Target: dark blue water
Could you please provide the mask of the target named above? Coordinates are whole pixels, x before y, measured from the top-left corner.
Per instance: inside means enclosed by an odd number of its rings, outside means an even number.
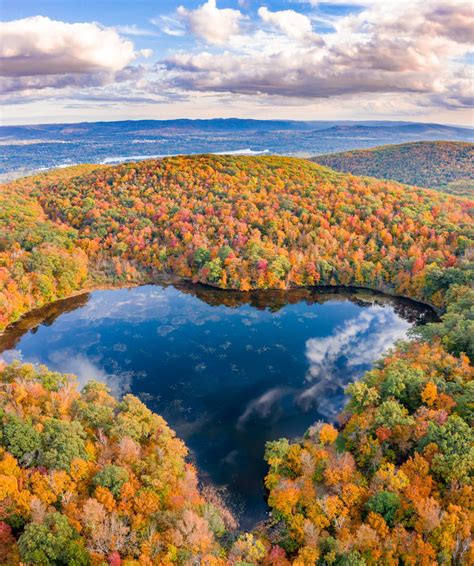
[[[204,288],[147,286],[128,290],[99,291],[58,304],[24,321],[0,340],[4,359],[21,358],[25,361],[43,363],[55,370],[76,374],[81,384],[90,379],[107,382],[116,396],[131,391],[165,418],[191,450],[202,480],[225,488],[231,507],[241,516],[241,523],[245,528],[266,516],[263,483],[266,467],[263,458],[265,442],[271,439],[301,436],[309,425],[320,419],[333,420],[344,405],[343,387],[359,376],[416,322],[427,316],[426,311],[414,304],[368,293],[326,292],[307,290],[245,294],[218,292]]]

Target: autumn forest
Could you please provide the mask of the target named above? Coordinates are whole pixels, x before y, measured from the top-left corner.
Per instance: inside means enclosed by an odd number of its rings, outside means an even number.
[[[201,155],[135,162],[114,166],[76,166],[14,181],[0,186],[0,333],[34,309],[87,290],[134,286],[173,277],[228,290],[279,289],[320,286],[363,287],[431,304],[440,320],[413,329],[410,340],[396,344],[372,369],[346,389],[349,401],[336,423],[316,422],[300,440],[281,439],[267,443],[265,457],[269,470],[264,480],[272,516],[250,532],[242,532],[218,492],[199,483],[199,471],[189,460],[187,448],[160,416],[131,394],[116,400],[103,384],[92,381],[80,390],[72,376],[18,362],[0,367],[0,564],[150,565],[155,564],[262,565],[469,565],[474,561],[470,527],[472,514],[474,356],[473,225],[474,203],[466,197],[341,173],[306,160],[280,157],[238,157]]]

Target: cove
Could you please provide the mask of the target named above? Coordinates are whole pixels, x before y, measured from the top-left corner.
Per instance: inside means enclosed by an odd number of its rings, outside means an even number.
[[[81,385],[91,378],[107,383],[117,397],[131,391],[151,409],[164,417],[189,448],[203,483],[211,483],[223,491],[224,497],[239,519],[242,528],[250,528],[267,516],[263,481],[267,468],[263,458],[265,442],[282,437],[299,438],[310,425],[319,420],[333,421],[345,404],[344,387],[362,375],[395,341],[405,337],[410,327],[433,319],[435,315],[429,308],[405,299],[397,299],[369,291],[336,289],[304,289],[242,293],[215,290],[207,287],[178,284],[92,292],[56,303],[29,315],[0,337],[1,357],[7,361],[18,358],[26,362],[42,363],[54,370],[76,374]]]

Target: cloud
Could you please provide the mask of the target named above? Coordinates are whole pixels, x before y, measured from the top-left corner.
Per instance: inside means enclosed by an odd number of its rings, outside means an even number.
[[[117,31],[122,34],[126,35],[135,36],[159,36],[159,33],[153,30],[145,29],[147,28],[142,28],[134,24],[130,25],[122,25],[116,26]]]
[[[96,363],[86,356],[82,354],[75,354],[68,349],[54,351],[49,357],[47,365],[56,371],[67,374],[72,374],[76,376],[78,389],[82,389],[89,381],[96,381],[105,384],[110,390],[111,394],[117,398],[121,397],[130,390],[133,374],[132,372],[125,372],[109,373],[100,368]],[[23,362],[38,364],[38,360],[29,358],[25,360],[20,350],[7,350],[0,355],[0,362],[2,361],[9,364],[16,360]]]
[[[369,364],[379,357],[398,340],[405,336],[410,324],[397,316],[392,310],[377,306],[372,306],[362,311],[357,318],[349,320],[332,335],[322,338],[314,338],[307,341],[306,346],[306,356],[310,364],[308,374],[311,379],[316,378],[326,373],[333,368],[335,361],[344,356],[347,360],[347,366],[351,367]]]
[[[471,4],[464,0],[413,0],[409,2],[388,2],[384,0],[334,0],[329,4],[311,0],[293,0],[291,9],[271,10],[271,3],[243,1],[234,2],[234,8],[220,8],[215,0],[196,0],[193,8],[182,6],[170,13],[159,14],[149,21],[158,28],[149,30],[133,23],[112,28],[96,23],[66,23],[39,16],[4,23],[1,29],[0,72],[5,103],[16,105],[30,102],[37,111],[40,101],[61,95],[68,100],[77,93],[120,100],[120,96],[148,104],[152,113],[154,101],[170,105],[163,112],[179,112],[198,117],[209,116],[217,104],[222,115],[258,113],[263,116],[287,115],[289,106],[298,118],[316,117],[315,112],[329,117],[394,116],[415,119],[421,115],[436,119],[441,108],[444,121],[453,114],[467,116],[472,103],[472,66],[467,56],[472,48],[474,15]],[[158,35],[174,46],[152,62],[134,63],[137,58],[151,56],[151,49],[135,50],[132,37]]]
[[[80,23],[72,24],[52,20],[47,17],[37,16],[3,23],[1,27],[0,60],[0,69],[3,76],[26,76],[74,73],[88,73],[106,71],[117,71],[123,68],[134,59],[135,54],[132,42],[122,40],[115,30],[100,27],[93,23]]]
[[[69,23],[58,21],[42,16],[36,16],[2,23],[0,29],[0,74],[3,78],[3,92],[30,90],[34,91],[49,88],[61,89],[72,86],[86,88],[109,84],[128,67],[132,60],[141,55],[148,58],[151,54],[151,50],[134,51],[133,43],[120,37],[115,29],[103,27],[95,23]]]
[[[438,106],[442,106],[446,108],[454,109],[465,108],[471,108],[473,100],[473,76],[472,69],[469,69],[467,66],[455,73],[452,79],[448,80],[444,85],[445,89],[439,93],[433,94],[430,99],[431,104]]]
[[[323,40],[317,34],[313,32],[310,18],[293,10],[287,10],[272,12],[265,7],[261,7],[258,11],[259,16],[264,22],[269,24],[283,33],[290,38],[300,41],[320,45],[324,44]]]
[[[331,335],[323,338],[314,338],[306,341],[306,356],[309,363],[306,380],[312,384],[296,393],[296,402],[304,411],[308,411],[316,402],[318,413],[327,418],[333,418],[341,409],[344,397],[342,393],[348,382],[361,373],[388,350],[397,341],[406,337],[410,324],[396,315],[392,310],[377,306],[373,306],[361,312],[359,316],[346,322]]]
[[[375,305],[361,311],[358,316],[345,322],[330,335],[322,338],[313,338],[306,341],[306,356],[308,367],[303,386],[293,387],[273,387],[249,402],[238,419],[236,427],[241,430],[252,418],[267,419],[287,410],[292,404],[298,412],[316,411],[319,417],[334,419],[343,407],[345,399],[344,390],[348,383],[359,376],[365,371],[398,340],[405,338],[411,324],[399,317],[392,309]]]
[[[70,373],[76,375],[79,389],[81,389],[90,381],[95,381],[103,383],[109,387],[112,395],[119,398],[130,390],[132,376],[131,372],[108,373],[102,369],[88,357],[82,354],[74,354],[69,350],[60,350],[52,353],[49,358],[54,365],[54,370],[64,373]]]
[[[429,3],[419,2],[405,3],[367,2],[361,10],[333,18],[334,31],[324,35],[324,41],[312,30],[310,17],[292,10],[272,11],[263,6],[258,11],[261,20],[284,36],[257,30],[246,35],[225,31],[219,38],[209,37],[209,42],[218,43],[228,42],[225,51],[192,51],[176,53],[162,62],[168,86],[192,92],[210,92],[279,97],[314,100],[336,96],[351,96],[361,94],[407,93],[417,95],[421,105],[427,102],[439,104],[453,91],[463,91],[456,97],[465,106],[467,87],[456,75],[453,61],[469,51],[468,38],[473,16],[463,3],[435,1]],[[216,27],[207,19],[202,19],[211,34]],[[194,32],[203,37],[203,32],[195,27]],[[208,7],[209,3],[202,6],[198,11]]]
[[[236,424],[237,428],[243,428],[246,423],[253,415],[261,418],[267,417],[271,412],[275,412],[275,406],[278,402],[281,399],[289,392],[288,388],[277,387],[269,390],[247,404],[246,408],[239,418]]]
[[[433,79],[415,69],[396,74],[389,69],[376,69],[374,57],[369,51],[366,59],[349,57],[343,53],[322,57],[319,49],[304,49],[292,48],[275,54],[257,53],[246,56],[229,53],[216,55],[204,52],[195,55],[177,54],[164,62],[165,67],[173,73],[170,84],[186,90],[199,91],[230,92],[236,94],[262,94],[301,98],[325,98],[331,96],[360,93],[381,92],[430,92],[433,87]],[[388,59],[384,59],[383,66],[389,65]],[[403,48],[397,48],[401,53]]]
[[[178,18],[174,16],[166,15],[160,15],[149,20],[154,25],[160,28],[160,31],[170,36],[177,37],[183,37],[186,33],[186,28],[183,22]]]
[[[231,9],[220,9],[217,7],[216,0],[209,0],[194,10],[187,10],[184,6],[180,6],[177,10],[178,15],[182,17],[185,21],[189,30],[197,36],[212,44],[223,44],[233,36],[240,34],[240,24],[243,18],[243,14],[239,10]]]

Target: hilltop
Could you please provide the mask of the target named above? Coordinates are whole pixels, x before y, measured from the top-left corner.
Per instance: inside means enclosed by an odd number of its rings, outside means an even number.
[[[474,192],[474,144],[454,141],[438,141],[428,142],[424,141],[397,145],[390,145],[361,150],[356,150],[313,157],[312,161],[332,168],[338,171],[384,179],[389,179],[412,185],[435,189],[461,196],[472,196]]]
[[[424,190],[410,188],[391,182],[356,178],[302,160],[278,157],[237,157],[204,155],[153,160],[110,167],[81,166],[57,171],[3,186],[0,193],[1,208],[0,297],[0,327],[16,320],[22,313],[88,286],[153,281],[163,272],[226,289],[286,288],[303,285],[360,285],[441,304],[443,299],[426,283],[437,268],[456,265],[466,247],[472,221],[469,203]]]

